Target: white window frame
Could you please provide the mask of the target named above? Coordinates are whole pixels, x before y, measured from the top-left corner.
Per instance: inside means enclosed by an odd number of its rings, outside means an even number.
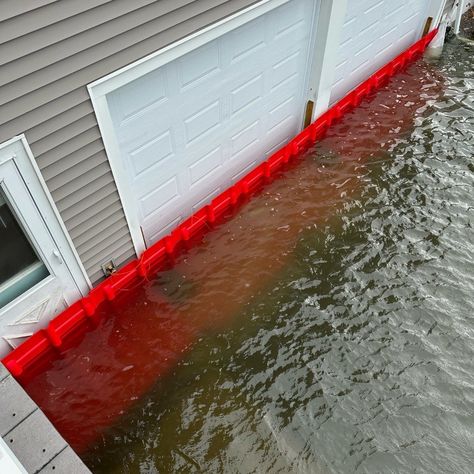
[[[10,160],[14,162],[22,177],[35,203],[36,207],[51,235],[79,291],[83,296],[87,295],[92,287],[91,282],[82,263],[56,206],[49,191],[24,134],[12,138],[6,142],[0,143],[0,151],[5,148],[20,141],[25,153],[19,155],[6,153],[3,157],[0,154],[0,166]],[[21,203],[14,203],[24,222],[28,222],[29,216],[22,211]],[[28,292],[19,297],[24,297]]]
[[[113,122],[107,102],[107,95],[119,88],[214,40],[223,35],[291,1],[292,0],[262,0],[161,49],[143,58],[91,83],[87,86],[111,168],[128,225],[136,254],[140,256],[146,248],[139,221],[138,213],[134,203],[133,194],[121,155],[119,145],[115,137]],[[310,50],[314,50],[314,44],[318,39],[314,32],[318,25],[314,24]],[[337,2],[341,0],[328,0],[326,1]],[[327,0],[320,0],[322,4]],[[310,77],[314,76],[311,71]]]

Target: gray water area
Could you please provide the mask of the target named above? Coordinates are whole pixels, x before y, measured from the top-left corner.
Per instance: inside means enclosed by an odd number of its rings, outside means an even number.
[[[160,275],[147,291],[162,291],[171,300],[189,309],[200,279],[215,277],[225,293],[230,281],[243,300],[238,309],[231,307],[232,317],[207,326],[169,374],[159,379],[83,457],[94,473],[292,473],[474,473],[474,80],[472,47],[453,40],[440,60],[412,65],[372,99],[344,118],[299,164],[269,186],[228,225],[214,231],[203,248],[190,252],[172,271]],[[206,254],[220,236],[266,255],[249,267],[259,278],[244,280],[245,274],[226,274],[226,256],[213,268],[188,270],[194,260],[211,262],[216,254]],[[210,319],[217,321],[220,309],[209,306]],[[275,224],[278,231],[266,235],[264,228]]]

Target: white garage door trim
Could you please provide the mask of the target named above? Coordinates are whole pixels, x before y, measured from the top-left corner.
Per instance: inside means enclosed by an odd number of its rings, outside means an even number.
[[[139,218],[129,180],[125,168],[116,136],[110,110],[107,101],[107,95],[112,92],[190,52],[259,17],[287,3],[292,0],[263,0],[255,4],[149,55],[88,85],[89,92],[116,184],[130,231],[136,254],[140,255],[146,248],[144,237],[141,230]],[[309,47],[310,56],[314,50],[315,36],[315,22],[313,19],[312,36]],[[315,20],[318,14],[319,2],[315,3]],[[311,70],[309,66],[307,72],[308,82]]]

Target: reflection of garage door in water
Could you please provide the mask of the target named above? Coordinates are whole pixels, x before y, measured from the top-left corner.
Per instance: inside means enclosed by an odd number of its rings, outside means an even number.
[[[110,93],[107,97],[115,132],[129,182],[145,241],[149,244],[166,234],[173,227],[230,185],[291,138],[301,129],[303,118],[309,54],[316,2],[312,0],[292,0],[287,3],[247,23]]]

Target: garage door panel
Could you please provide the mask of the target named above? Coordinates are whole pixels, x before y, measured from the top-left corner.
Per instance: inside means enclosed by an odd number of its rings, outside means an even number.
[[[225,187],[218,185],[215,189],[211,191],[206,193],[204,197],[193,204],[191,210],[191,214],[193,214],[199,210],[208,203],[210,202],[220,194],[226,189],[226,187],[231,186],[227,183]]]
[[[396,44],[399,49],[404,50],[406,49],[413,44],[413,37],[418,35],[416,35],[416,30],[411,30],[401,37],[398,40]]]
[[[137,196],[138,200],[138,205],[141,209],[145,218],[149,219],[149,223],[158,222],[162,219],[169,221],[173,219],[177,213],[186,213],[186,206],[190,207],[188,201],[193,199],[192,193],[189,192],[190,188],[190,178],[188,169],[183,169],[174,175],[168,173],[162,177],[160,182],[155,181],[154,186],[148,188],[152,191],[144,192]],[[147,179],[154,179],[151,176]]]
[[[271,127],[268,133],[270,141],[274,143],[280,143],[284,142],[289,133],[293,133],[293,135],[297,135],[298,126],[297,121],[294,115],[289,115],[278,120],[273,127]]]
[[[199,183],[193,191],[193,193],[187,193],[183,194],[177,199],[172,198],[162,204],[160,208],[155,208],[142,220],[142,227],[145,234],[151,240],[155,240],[168,233],[188,216],[209,202],[230,184],[226,183],[223,188],[216,175],[213,179],[206,183]]]
[[[288,133],[292,133],[295,129],[298,130],[294,117],[289,116],[280,120],[273,128],[269,130],[268,135],[267,148],[266,146],[265,152],[268,153],[268,151],[274,149],[275,146],[279,144],[283,146],[287,141],[286,137]]]
[[[418,29],[419,23],[419,12],[415,11],[408,11],[405,18],[402,21],[404,28],[408,30],[406,34],[408,34]]]
[[[171,204],[174,200],[178,199],[180,195],[177,176],[173,176],[162,184],[156,187],[150,192],[141,196],[139,203],[145,218],[149,217],[152,213],[160,212],[164,206]]]
[[[294,53],[299,52],[303,54],[302,61],[307,62],[307,51],[301,50],[301,44],[304,40],[305,36],[299,37],[294,35],[286,39],[284,38],[280,41],[274,41],[273,44],[276,50],[276,51],[268,58],[272,60],[272,63],[276,63],[284,60]],[[301,72],[304,74],[304,70]]]
[[[171,159],[175,156],[171,130],[167,130],[140,146],[136,149],[131,151],[129,155],[129,160],[132,165],[135,179],[140,177],[144,172],[152,172],[154,167],[163,165],[166,161]]]
[[[290,0],[288,3],[167,64],[155,72],[110,94],[109,101],[115,130],[127,172],[130,176],[130,185],[142,228],[147,244],[151,244],[248,172],[266,157],[277,146],[283,145],[300,130],[304,111],[304,92],[314,4],[314,0]],[[148,97],[137,97],[142,92]]]
[[[235,64],[229,64],[226,69],[226,73],[222,78],[220,90],[227,93],[241,86],[246,82],[259,75],[265,73],[265,66],[268,62],[268,58],[262,58],[262,52],[258,55],[249,55],[239,63]]]
[[[268,147],[264,155],[268,158],[282,148],[287,142],[286,140],[283,140],[279,142],[277,140],[273,140],[273,143],[269,142],[267,145]]]
[[[282,94],[278,101],[274,102],[272,107],[269,109],[267,121],[267,129],[269,134],[273,133],[274,129],[281,126],[281,124],[285,123],[287,124],[285,130],[289,133],[293,132],[294,127],[298,128],[299,115],[295,115],[295,108],[298,101],[298,98],[293,95],[290,96]],[[288,121],[290,117],[295,122],[290,126]]]
[[[275,36],[275,40],[277,43],[281,43],[289,41],[291,42],[295,42],[302,39],[305,35],[304,34],[304,26],[306,22],[304,18],[298,18],[294,19],[289,19],[293,21],[284,22],[280,25],[280,29],[277,29]]]
[[[276,39],[289,35],[293,36],[293,33],[300,34],[300,32],[305,30],[304,24],[311,20],[310,15],[311,7],[310,2],[290,2],[278,8],[278,10],[274,12],[274,17],[273,22]]]
[[[171,120],[172,116],[173,108],[169,106],[169,101],[156,110],[152,109],[141,111],[141,113],[133,118],[128,119],[115,127],[117,134],[117,140],[121,148],[129,154],[142,147],[146,147],[148,143],[152,142],[157,138],[168,131],[173,133]]]
[[[217,40],[204,47],[200,50],[189,53],[178,60],[177,66],[178,70],[178,78],[181,90],[183,92],[204,83],[221,72],[219,46]]]
[[[285,99],[270,110],[269,114],[269,118],[268,125],[269,131],[271,131],[280,124],[286,120],[291,117],[295,118],[294,113],[296,98],[293,96]]]
[[[252,77],[247,78],[231,91],[231,114],[234,115],[240,112],[243,112],[250,107],[258,107],[258,102],[263,100],[264,92],[264,73],[260,73]]]
[[[204,106],[193,112],[184,119],[186,138],[186,146],[189,147],[197,140],[204,140],[209,133],[218,133],[218,129],[220,128],[223,119],[222,110],[223,108],[221,100],[217,99],[210,103],[200,104]]]
[[[189,167],[190,175],[191,189],[195,188],[204,178],[209,177],[211,174],[215,174],[222,166],[224,161],[223,150],[221,144],[214,149],[204,155]]]
[[[399,14],[405,9],[407,8],[407,5],[400,2],[401,3],[391,2],[385,2],[385,15],[386,21],[388,21],[391,23],[395,23],[396,19],[397,19]]]
[[[239,63],[244,60],[252,56],[259,55],[262,49],[265,49],[267,45],[267,29],[265,25],[265,18],[259,18],[242,27],[237,30],[230,33],[227,38],[223,38],[223,42],[230,52],[230,63],[233,64]]]
[[[182,137],[184,143],[194,143],[201,133],[206,133],[206,129],[212,127],[218,120],[220,124],[225,118],[228,108],[228,98],[217,90],[205,90],[200,86],[192,93],[176,94],[171,103],[175,104],[168,112],[160,117],[160,123],[172,123],[173,128],[185,133]],[[199,140],[195,143],[199,144]]]
[[[360,31],[364,36],[367,31],[379,26],[380,24],[380,20],[383,16],[384,12],[384,4],[383,0],[378,0],[370,2],[366,1],[365,5],[363,7],[363,15],[358,18]]]
[[[269,102],[269,106],[273,107],[279,103],[282,97],[288,96],[288,94],[292,93],[296,95],[294,90],[296,85],[300,83],[302,79],[301,75],[297,73],[293,73],[285,77],[283,77],[281,81],[274,84],[271,90],[272,94],[271,100]]]
[[[143,173],[140,177],[135,179],[132,183],[135,190],[135,195],[138,205],[140,205],[141,201],[150,195],[164,183],[169,182],[174,179],[178,180],[178,175],[176,172],[176,167],[172,162],[170,165],[161,167],[159,170],[153,172]],[[159,203],[157,200],[157,207],[159,207]]]
[[[157,241],[163,235],[168,234],[182,222],[185,214],[178,214],[170,221],[163,218],[149,219],[142,224],[143,233],[147,236],[147,240],[152,241]]]
[[[220,180],[218,174],[210,177],[208,181],[199,183],[194,190],[192,195],[188,194],[184,197],[181,204],[182,206],[182,212],[185,217],[187,217],[210,202],[216,195],[215,190],[218,188],[223,190],[230,186],[230,183],[227,179],[225,183]]]
[[[257,164],[257,160],[251,160],[250,163],[246,163],[245,165],[241,165],[237,167],[234,166],[233,173],[231,179],[231,184],[235,184],[254,168]]]
[[[138,117],[144,112],[149,109],[159,107],[166,101],[168,97],[165,71],[157,70],[142,77],[123,87],[120,100],[114,95],[108,97],[108,102],[115,121],[119,124],[124,124],[128,121]]]
[[[261,120],[256,120],[256,121],[242,129],[237,132],[231,139],[231,159],[238,158],[241,154],[249,149],[249,147],[256,145],[260,140],[261,135],[262,137],[262,125]]]
[[[382,35],[380,36],[380,40],[381,41],[377,42],[377,47],[378,51],[380,51],[384,50],[392,45],[392,43],[396,42],[398,38],[397,30],[397,26],[391,26],[393,27],[388,27],[388,29],[384,31]]]
[[[403,2],[398,2],[391,0],[348,0],[347,11],[337,55],[335,78],[331,94],[331,103],[335,102],[356,86],[363,80],[393,58],[420,37],[427,15],[427,9],[431,0],[407,0]],[[375,43],[372,38],[378,38]]]
[[[301,57],[301,51],[297,51],[289,54],[283,58],[279,58],[277,62],[272,65],[272,89],[291,78],[295,78],[298,79],[298,77],[301,73],[300,71],[302,63],[304,62],[304,58]]]

